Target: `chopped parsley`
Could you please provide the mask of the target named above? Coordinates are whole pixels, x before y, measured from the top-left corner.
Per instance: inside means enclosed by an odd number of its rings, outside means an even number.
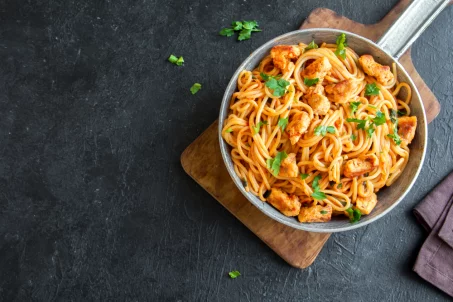
[[[224,131],[227,133],[231,133],[233,131],[232,128],[229,128]]]
[[[394,125],[393,134],[387,134],[387,137],[393,139],[394,143],[399,146],[401,143],[402,142],[400,137],[398,134],[398,121],[397,116],[398,112],[396,110],[392,109],[391,108],[390,113],[391,120]]]
[[[350,138],[351,136],[351,140],[353,140],[353,141],[357,139],[357,136],[353,134],[351,134]]]
[[[258,21],[233,21],[231,27],[222,29],[219,33],[222,36],[230,37],[234,35],[235,32],[239,32],[238,40],[241,41],[250,39],[251,37],[252,32],[259,32],[262,30],[258,28],[259,26],[257,22]]]
[[[183,57],[181,56],[178,58],[172,54],[168,59],[168,61],[174,64],[179,66],[183,65],[184,61]]]
[[[354,114],[358,109],[361,104],[361,102],[350,102],[351,113]]]
[[[327,133],[328,132],[332,134],[336,133],[335,132],[335,127],[331,126],[317,126],[314,130],[314,134],[317,136],[321,136],[319,135],[325,136]]]
[[[307,51],[313,49],[317,49],[318,47],[318,45],[313,41],[315,40],[312,40],[305,49],[305,51]]]
[[[305,174],[301,174],[299,175],[302,180],[304,180],[309,177],[309,174],[303,173]]]
[[[376,117],[372,119],[373,123],[377,126],[387,123],[386,122],[385,116],[381,111],[377,111],[376,113]]]
[[[339,189],[343,187],[343,183],[341,183],[337,185],[338,190]]]
[[[256,126],[252,126],[253,132],[254,135],[258,133],[260,130],[261,126],[266,125],[267,125],[267,121],[260,121]]]
[[[349,118],[348,117],[347,122],[352,122],[357,123],[357,129],[365,129],[365,128],[367,121],[368,120],[364,120],[353,118]]]
[[[398,111],[394,109],[390,109],[390,119],[393,124],[396,124],[397,122],[397,117]]]
[[[338,57],[341,57],[344,61],[346,58],[346,49],[347,45],[346,40],[346,35],[343,33],[338,36],[336,41],[337,47],[335,53]]]
[[[289,155],[285,154],[287,153],[283,151],[281,152],[277,152],[277,155],[273,159],[271,158],[266,161],[268,169],[270,169],[273,175],[276,176],[279,174],[281,162]]]
[[[327,212],[329,211],[322,210],[319,212],[324,215],[329,213]]]
[[[201,89],[202,85],[199,83],[194,83],[192,87],[191,86],[190,90],[193,95],[195,94]]]
[[[235,270],[230,272],[229,271],[229,275],[231,279],[234,279],[238,277],[239,276],[241,276],[241,273],[239,271]]]
[[[355,223],[359,221],[360,221],[361,215],[362,215],[360,210],[358,209],[357,209],[350,208],[345,211],[347,212],[351,223]]]
[[[375,131],[375,126],[379,126],[385,123],[386,121],[385,116],[381,111],[377,111],[375,117],[370,120],[372,121],[371,122],[368,127],[369,128],[365,128],[367,123],[370,119],[364,120],[349,118],[346,120],[349,122],[353,122],[357,123],[357,129],[361,129],[365,130],[368,136],[369,137],[373,137],[372,136]]]
[[[313,189],[313,193],[311,195],[314,199],[321,200],[326,199],[326,195],[322,192],[320,191],[319,182],[319,181],[322,177],[319,175],[317,175],[314,179],[312,185]]]
[[[319,82],[319,78],[310,79],[308,78],[304,78],[304,84],[308,86],[312,86],[318,83]]]
[[[365,89],[365,95],[368,96],[375,95],[379,95],[380,88],[374,83],[370,84],[366,84]]]
[[[281,129],[282,133],[284,131],[287,126],[288,122],[288,118],[283,118],[279,117],[278,124],[278,125]]]
[[[278,79],[275,77],[267,75],[263,73],[260,73],[260,75],[265,82],[265,85],[269,88],[273,90],[273,94],[274,96],[281,97],[286,94],[287,90],[288,85],[289,86],[290,82],[280,78]]]

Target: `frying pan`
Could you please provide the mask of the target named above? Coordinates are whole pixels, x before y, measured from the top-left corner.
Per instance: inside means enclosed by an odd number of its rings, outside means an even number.
[[[265,214],[279,222],[294,228],[312,232],[336,232],[352,230],[366,225],[382,217],[393,209],[408,194],[419,174],[425,157],[427,141],[427,122],[425,112],[419,92],[408,74],[398,60],[424,30],[447,5],[450,0],[414,0],[376,43],[359,35],[345,31],[332,29],[316,28],[294,31],[277,37],[266,43],[253,52],[238,68],[230,80],[223,97],[220,110],[218,134],[220,143],[221,154],[231,177],[238,188],[247,199]],[[403,173],[392,186],[384,188],[378,192],[378,202],[374,210],[369,215],[363,216],[359,222],[351,224],[346,217],[333,217],[331,221],[323,223],[300,223],[296,217],[287,217],[270,205],[244,189],[241,181],[235,172],[230,154],[231,148],[222,138],[222,129],[229,112],[229,105],[232,95],[236,90],[238,74],[243,70],[253,70],[265,56],[269,54],[273,46],[281,44],[288,44],[293,45],[302,42],[307,44],[313,40],[318,44],[322,42],[335,43],[337,36],[344,32],[347,36],[348,46],[360,54],[371,54],[379,63],[390,66],[395,62],[398,72],[398,80],[409,84],[412,89],[412,93],[410,106],[412,115],[416,115],[418,121],[416,135],[410,146],[411,155]],[[405,91],[401,91],[400,97],[404,98]]]

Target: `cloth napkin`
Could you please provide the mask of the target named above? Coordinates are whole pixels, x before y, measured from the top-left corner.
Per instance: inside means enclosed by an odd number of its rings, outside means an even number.
[[[453,171],[414,209],[414,214],[421,225],[430,233],[423,245],[420,251],[413,270],[424,279],[448,294],[453,297]]]

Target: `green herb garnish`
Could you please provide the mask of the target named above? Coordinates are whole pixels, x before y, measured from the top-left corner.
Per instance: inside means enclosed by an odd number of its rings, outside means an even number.
[[[274,176],[277,176],[279,173],[281,162],[289,155],[285,154],[287,153],[283,151],[281,152],[277,152],[277,155],[273,159],[271,158],[266,160],[267,166],[271,171]]]
[[[309,177],[309,174],[303,173],[305,174],[301,174],[299,175],[302,180],[304,180]]]
[[[348,118],[347,121],[348,122],[352,122],[357,123],[357,129],[365,129],[365,128],[367,121],[368,120],[364,120],[352,118]]]
[[[362,103],[360,102],[350,102],[351,113],[353,114],[357,111],[359,107]]]
[[[229,271],[229,275],[231,279],[234,279],[241,275],[241,273],[239,271],[235,270],[230,272]]]
[[[360,210],[351,208],[350,208],[345,211],[347,212],[351,223],[355,223],[359,221],[361,217],[361,213]]]
[[[318,46],[314,41],[314,40],[311,41],[305,49],[305,51],[307,51],[311,49],[317,49],[318,47]]]
[[[282,133],[284,131],[287,126],[288,122],[288,118],[283,118],[279,117],[278,124],[278,125],[281,129]]]
[[[233,131],[232,128],[229,128],[224,131],[227,133],[231,133]]]
[[[350,138],[351,136],[351,140],[353,140],[353,141],[357,139],[357,136],[353,134],[351,134]]]
[[[375,95],[379,95],[379,92],[380,90],[375,83],[370,83],[372,84],[366,84],[365,91],[365,95],[368,96]]]
[[[257,22],[255,21],[233,21],[231,27],[222,29],[219,33],[221,36],[225,36],[229,37],[234,35],[234,32],[239,32],[238,40],[241,41],[250,39],[252,31],[253,32],[259,32],[262,30],[257,27],[259,27]]]
[[[343,59],[343,60],[346,59],[346,46],[347,48],[346,39],[346,35],[343,33],[338,36],[336,41],[337,47],[335,53],[335,54]]]
[[[258,133],[260,130],[261,126],[266,125],[267,125],[267,121],[260,121],[256,126],[252,126],[253,132],[254,135]]]
[[[339,189],[343,187],[343,184],[341,183],[337,185],[338,190]]]
[[[335,132],[335,127],[331,126],[317,126],[314,130],[314,134],[318,136],[323,135],[321,136],[325,136],[327,133],[328,132],[332,134],[336,133]]]
[[[201,88],[202,85],[199,83],[195,83],[190,89],[190,90],[193,95],[197,93]]]
[[[322,210],[319,212],[324,215],[329,213],[327,212],[329,211]]]
[[[182,56],[178,58],[172,54],[168,59],[168,61],[174,64],[179,66],[183,65],[184,61],[183,57]]]
[[[272,76],[267,75],[263,73],[260,73],[261,77],[266,81],[265,84],[267,87],[273,90],[273,95],[279,97],[280,97],[286,94],[287,90],[287,86],[289,86],[290,82],[280,78],[278,79]]]
[[[376,126],[378,126],[386,123],[385,115],[381,111],[377,111],[376,113],[376,117],[373,118],[372,121]]]
[[[398,111],[394,109],[390,109],[390,119],[393,124],[396,124],[397,122],[397,117]]]
[[[318,83],[319,82],[319,78],[310,79],[308,78],[304,78],[304,84],[310,87],[311,86],[312,86]]]
[[[322,177],[319,175],[317,175],[314,179],[312,184],[313,192],[311,195],[314,199],[321,200],[326,199],[326,197],[325,193],[321,192],[320,189],[319,185],[319,181]]]

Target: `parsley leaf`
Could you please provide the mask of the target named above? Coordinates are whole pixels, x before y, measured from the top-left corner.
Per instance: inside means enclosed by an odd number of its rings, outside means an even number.
[[[360,221],[361,215],[361,211],[358,209],[356,209],[350,208],[345,211],[349,214],[348,215],[351,223],[355,223],[359,221]]]
[[[362,103],[359,101],[357,102],[352,102],[350,103],[351,113],[353,114],[357,111],[359,107]]]
[[[241,30],[239,34],[238,39],[240,41],[247,40],[251,38],[251,34],[252,30],[251,29],[247,29],[245,28]]]
[[[277,79],[274,77],[267,75],[263,73],[260,73],[261,77],[266,81],[265,84],[267,87],[273,90],[273,95],[279,97],[283,96],[287,91],[287,86],[289,86],[289,82],[283,79]]]
[[[370,136],[370,139],[375,131],[375,129],[373,125],[373,124],[371,124],[366,131],[366,132],[369,138]]]
[[[305,49],[305,51],[313,49],[317,49],[318,47],[318,46],[314,41],[314,40],[312,40]]]
[[[317,175],[314,179],[312,184],[313,190],[314,191],[311,195],[314,199],[321,200],[326,199],[326,195],[322,192],[320,192],[319,181],[322,177],[319,175]]]
[[[243,25],[241,21],[233,21],[232,24],[232,28],[234,31],[238,31],[242,29],[243,27]]]
[[[397,110],[393,109],[390,109],[390,118],[392,123],[395,124],[397,123]]]
[[[253,132],[255,133],[253,133],[254,135],[258,133],[260,130],[261,126],[266,125],[267,125],[267,121],[260,121],[256,126],[252,126]]]
[[[372,119],[373,123],[377,126],[387,123],[386,122],[385,116],[381,111],[377,111],[376,113],[376,117]]]
[[[329,213],[327,212],[329,211],[322,210],[319,212],[324,215]]]
[[[379,92],[380,90],[375,83],[371,83],[373,84],[367,84],[365,88],[365,95],[368,96],[375,95],[379,95]]]
[[[351,140],[353,140],[353,141],[357,139],[357,136],[353,134],[351,134],[350,138],[351,136]]]
[[[287,126],[288,122],[288,118],[279,118],[278,122],[278,126],[281,128],[282,132],[284,131]]]
[[[334,134],[335,132],[335,127],[331,126],[317,126],[314,130],[314,134],[318,136],[323,135],[321,136],[325,136],[327,133],[328,132]]]
[[[229,271],[229,275],[231,279],[234,279],[241,275],[239,271],[235,270],[230,272]]]
[[[339,189],[343,187],[343,183],[341,183],[337,185],[338,190]]]
[[[183,65],[184,61],[183,57],[181,57],[183,56],[179,57],[176,63],[177,66],[179,66]]]
[[[392,138],[395,143],[395,144],[399,146],[401,143],[402,142],[400,137],[397,132],[392,133],[394,134],[387,134],[387,137]]]
[[[304,78],[304,84],[308,86],[312,86],[318,83],[319,82],[319,78],[310,79],[308,78]]]
[[[299,175],[302,180],[304,180],[309,177],[309,174],[308,174],[304,173],[306,174],[301,174]]]
[[[172,54],[168,59],[168,61],[169,61],[174,64],[176,64],[176,63],[178,59],[177,57]]]
[[[367,120],[362,120],[353,118],[349,118],[348,117],[347,122],[352,122],[357,123],[357,129],[365,129],[366,124]]]
[[[256,29],[254,28],[258,27],[258,23],[257,22],[253,20],[254,21],[243,21],[242,24],[243,28],[253,30],[251,29]]]
[[[267,166],[271,171],[274,176],[277,176],[279,173],[281,163],[287,156],[286,152],[282,151],[283,152],[277,152],[277,155],[273,158],[267,159]]]
[[[346,39],[346,35],[343,33],[338,36],[336,41],[337,47],[335,54],[343,59],[343,60],[346,59],[346,46],[347,48]]]
[[[234,35],[234,29],[229,28],[225,28],[223,29],[218,33],[222,36],[230,37],[230,36]]]
[[[231,133],[233,131],[232,128],[229,128],[224,131],[227,133]]]
[[[194,83],[192,87],[191,86],[190,90],[193,95],[197,93],[201,88],[201,84],[199,83]]]

